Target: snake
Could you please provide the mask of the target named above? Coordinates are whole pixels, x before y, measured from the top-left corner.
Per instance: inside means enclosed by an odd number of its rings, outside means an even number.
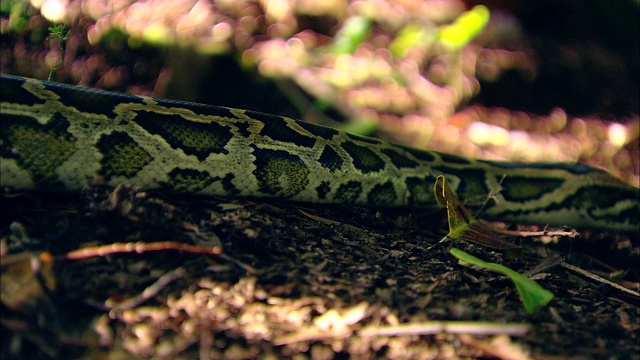
[[[0,185],[5,193],[25,191],[65,192],[78,191],[93,177],[111,184],[131,183],[145,190],[208,196],[263,198],[305,203],[381,208],[434,209],[437,205],[432,186],[439,175],[444,175],[453,191],[472,209],[478,208],[481,218],[505,222],[629,232],[639,231],[639,190],[602,170],[576,163],[519,163],[473,159],[445,153],[414,148],[285,117],[238,109],[147,97],[92,89],[7,75],[0,77],[0,172]]]

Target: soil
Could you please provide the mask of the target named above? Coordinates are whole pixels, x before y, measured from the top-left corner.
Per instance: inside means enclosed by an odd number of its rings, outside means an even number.
[[[509,238],[524,247],[524,256],[512,260],[490,249],[467,243],[438,243],[447,231],[445,208],[416,213],[404,210],[322,206],[259,200],[198,199],[141,192],[130,186],[110,187],[93,183],[80,194],[5,194],[2,209],[2,251],[13,257],[2,257],[2,323],[1,350],[4,359],[49,358],[237,358],[361,358],[640,359],[640,302],[638,297],[568,270],[553,259],[559,259],[599,275],[621,273],[617,282],[637,288],[639,255],[638,234],[584,232],[576,238],[558,237],[546,244],[538,238]],[[541,285],[556,295],[549,305],[527,314],[510,279],[499,274],[460,265],[447,251],[454,246],[487,261],[503,264],[521,273],[547,263],[533,275]],[[124,252],[106,254],[104,246],[116,243],[136,243]],[[203,249],[222,249],[222,255],[196,254],[183,244],[196,245]],[[86,258],[70,260],[63,256],[76,249],[84,249]],[[104,250],[92,256],[86,250]]]

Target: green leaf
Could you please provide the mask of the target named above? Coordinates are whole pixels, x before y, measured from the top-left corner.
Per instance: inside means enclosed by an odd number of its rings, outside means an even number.
[[[524,305],[525,309],[528,313],[533,313],[537,308],[545,306],[554,298],[554,294],[544,288],[535,281],[508,268],[500,264],[486,262],[475,257],[457,248],[451,248],[450,253],[455,257],[464,262],[506,275],[515,283],[517,290]]]

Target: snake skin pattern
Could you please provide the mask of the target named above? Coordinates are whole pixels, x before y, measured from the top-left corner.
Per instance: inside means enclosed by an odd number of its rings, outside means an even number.
[[[0,123],[1,186],[7,191],[77,191],[92,177],[101,177],[110,184],[133,183],[145,189],[160,189],[173,192],[234,197],[265,197],[313,203],[356,204],[375,207],[402,207],[425,208],[435,207],[433,185],[438,175],[445,175],[452,188],[468,205],[481,204],[492,193],[481,214],[483,218],[522,223],[637,231],[639,218],[638,190],[604,172],[579,164],[551,163],[518,164],[475,160],[442,153],[415,149],[282,117],[241,110],[93,90],[35,80],[3,75],[0,81],[1,118]]]

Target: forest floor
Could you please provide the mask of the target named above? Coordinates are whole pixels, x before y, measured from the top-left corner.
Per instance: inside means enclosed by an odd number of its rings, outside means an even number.
[[[486,248],[462,243],[437,243],[447,232],[445,209],[416,213],[400,210],[379,210],[257,201],[180,198],[138,192],[134,188],[94,185],[79,195],[21,195],[3,198],[1,228],[12,232],[2,234],[2,251],[14,255],[2,258],[2,322],[1,351],[4,358],[75,358],[108,359],[139,357],[184,359],[304,357],[323,359],[346,355],[355,358],[433,359],[437,358],[564,359],[640,359],[640,300],[607,284],[587,279],[548,259],[558,259],[599,274],[623,271],[625,282],[638,284],[638,239],[618,234],[586,232],[575,238],[560,238],[548,244],[530,238],[510,239],[523,245],[525,256],[514,260]],[[499,274],[462,266],[447,251],[455,246],[486,260],[503,264],[521,273],[547,263],[533,278],[556,295],[548,306],[527,314],[510,279]],[[107,244],[138,243],[117,253],[105,253]],[[194,254],[194,249],[222,249],[222,255]],[[63,255],[82,248],[80,259],[62,260]]]

